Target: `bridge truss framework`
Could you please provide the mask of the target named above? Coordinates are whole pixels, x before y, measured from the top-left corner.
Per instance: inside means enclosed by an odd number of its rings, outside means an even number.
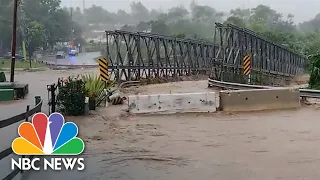
[[[249,30],[230,25],[216,24],[213,42],[208,42],[195,40],[181,39],[169,36],[141,32],[111,31],[106,31],[106,43],[105,56],[109,61],[109,65],[112,70],[112,74],[119,80],[137,80],[142,78],[165,77],[173,77],[189,75],[208,74],[212,79],[234,82],[244,82],[247,77],[243,75],[243,69],[242,60],[245,55],[249,55],[252,60],[251,74],[255,84],[277,84],[277,79],[283,80],[291,78],[305,71],[306,67],[306,59],[300,55],[293,52],[281,46],[275,44],[261,37]]]

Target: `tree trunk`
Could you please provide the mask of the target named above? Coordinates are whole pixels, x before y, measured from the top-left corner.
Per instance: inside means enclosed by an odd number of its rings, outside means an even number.
[[[28,52],[29,62],[29,67],[31,70],[32,66],[32,62],[31,57],[32,59],[32,54],[29,50]]]

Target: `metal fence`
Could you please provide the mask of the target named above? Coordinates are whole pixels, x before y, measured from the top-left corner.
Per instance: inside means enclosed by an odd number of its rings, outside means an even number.
[[[36,100],[36,104],[34,108],[32,109],[30,109],[30,105],[27,106],[26,111],[26,112],[19,114],[10,118],[6,119],[0,121],[0,129],[7,127],[11,125],[19,122],[24,121],[28,122],[29,121],[29,117],[36,113],[41,112],[42,104],[43,103],[40,97],[37,96],[35,102]],[[13,153],[13,151],[11,147],[8,147],[8,148],[1,152],[0,153],[0,161]],[[23,172],[18,169],[16,169],[13,171],[4,178],[1,180],[10,180],[12,179],[21,172]]]
[[[48,97],[48,105],[49,109],[48,110],[49,114],[56,112],[57,105],[57,101],[58,89],[62,82],[63,78],[59,78],[57,83],[52,83],[54,84],[47,85]]]

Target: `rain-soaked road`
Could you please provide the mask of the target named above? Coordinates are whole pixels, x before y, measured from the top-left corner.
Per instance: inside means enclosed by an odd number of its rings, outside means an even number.
[[[70,56],[66,55],[65,59],[56,59],[55,56],[49,56],[43,57],[42,61],[49,63],[49,64],[66,65],[95,65],[98,63],[93,59],[100,56],[100,52],[91,52],[89,53],[81,53],[77,56]]]
[[[223,113],[156,116],[129,116],[122,112],[115,106],[98,109],[97,114],[84,118],[74,117],[68,118],[79,126],[79,136],[86,142],[86,150],[84,156],[86,160],[86,169],[82,172],[70,171],[54,172],[50,171],[30,172],[24,173],[23,180],[55,180],[59,179],[78,180],[106,180],[110,179],[129,180],[166,180],[170,179],[179,180],[210,179],[225,180],[237,179],[242,180],[261,180],[280,179],[284,180],[319,179],[320,153],[319,154],[320,132],[319,109],[315,107],[303,107],[298,110],[272,111],[249,113],[241,113],[227,114]],[[29,72],[20,72],[16,77],[17,81],[30,84],[30,94],[26,100],[9,104],[0,104],[0,115],[11,116],[14,107],[24,110],[26,104],[33,103],[33,96],[40,95],[46,100],[46,85],[56,81],[57,77],[64,77],[90,71],[98,71],[93,69],[89,70],[80,70]],[[187,92],[208,91],[206,81],[197,82],[182,82],[150,85],[138,88],[130,88],[127,93],[178,92]],[[7,146],[16,135],[16,127],[0,132],[0,150]],[[0,166],[2,171],[9,171],[10,165],[9,159],[1,162]],[[0,172],[0,179],[3,178]]]

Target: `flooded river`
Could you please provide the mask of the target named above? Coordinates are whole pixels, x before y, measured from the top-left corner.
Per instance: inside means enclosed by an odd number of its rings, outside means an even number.
[[[100,108],[94,114],[87,117],[68,117],[67,121],[74,121],[79,127],[79,136],[85,141],[86,149],[82,156],[86,159],[86,170],[81,172],[71,171],[54,172],[50,171],[28,172],[23,175],[23,180],[40,180],[44,178],[48,180],[64,179],[73,180],[105,180],[109,179],[130,180],[166,180],[170,179],[179,180],[189,180],[199,179],[210,180],[214,179],[221,180],[229,180],[233,179],[244,180],[265,180],[276,179],[295,180],[308,179],[312,180],[320,178],[320,173],[317,169],[320,165],[320,150],[319,146],[320,140],[320,109],[315,106],[304,106],[297,110],[266,111],[262,112],[240,113],[187,114],[173,115],[139,116],[129,115],[118,106],[113,106],[106,108]],[[16,110],[11,107],[24,110],[26,104],[34,103],[33,96],[41,95],[47,103],[46,90],[46,85],[55,82],[57,78],[95,70],[46,71],[29,73],[20,71],[16,78],[19,82],[27,82],[30,86],[30,94],[26,100],[19,102],[0,104],[2,118],[13,115]],[[206,81],[187,81],[157,85],[149,85],[145,87],[127,89],[124,94],[162,92],[187,92],[208,91]],[[1,129],[0,135],[1,139],[0,150],[8,146],[13,138],[16,137],[17,126],[5,130]],[[9,160],[1,161],[2,173],[11,169]]]
[[[50,172],[34,172],[27,179],[40,179],[44,175],[49,179],[79,179],[88,180],[95,179],[104,180],[108,179],[135,180],[171,179],[180,180],[191,180],[199,178],[207,180],[213,179],[226,180],[235,179],[246,180],[250,179],[255,180],[285,179],[289,180],[318,179],[320,175],[318,168],[320,164],[319,146],[320,138],[320,131],[319,110],[307,106],[298,110],[275,111],[254,113],[226,114],[198,114],[159,116],[144,116],[138,117],[122,115],[115,116],[115,109],[99,110],[98,115],[93,115],[89,118],[81,119],[71,118],[80,126],[80,137],[86,141],[86,151],[84,156],[87,160],[87,171],[77,173],[73,172],[56,173]]]

